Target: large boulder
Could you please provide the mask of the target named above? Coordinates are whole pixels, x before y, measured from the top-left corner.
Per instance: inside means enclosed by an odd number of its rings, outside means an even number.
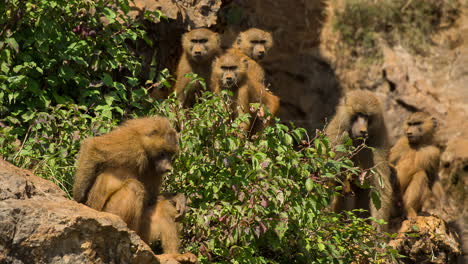
[[[60,188],[48,181],[33,175],[28,171],[20,169],[6,162],[0,158],[0,263],[140,263],[160,263],[149,247],[144,243],[135,232],[129,230],[124,222],[117,216],[103,212],[99,212],[70,200]]]

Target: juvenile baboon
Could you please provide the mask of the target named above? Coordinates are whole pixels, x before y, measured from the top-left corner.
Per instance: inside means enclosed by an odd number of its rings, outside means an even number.
[[[208,29],[201,28],[185,33],[182,37],[182,42],[183,52],[178,65],[176,76],[175,92],[176,92],[179,100],[184,106],[189,107],[195,103],[196,97],[201,95],[203,88],[199,82],[197,81],[191,83],[192,79],[184,76],[189,73],[194,73],[203,78],[208,83],[211,73],[211,68],[213,60],[220,52],[220,38],[218,34]]]
[[[354,146],[358,147],[363,143],[370,148],[360,148],[358,152],[351,158],[354,164],[365,170],[375,168],[377,173],[370,180],[370,184],[374,189],[380,193],[380,206],[379,210],[371,201],[370,193],[369,189],[362,188],[351,182],[351,189],[354,195],[349,193],[339,197],[335,197],[332,207],[336,212],[360,208],[369,210],[372,217],[385,220],[388,223],[392,207],[393,188],[390,179],[390,169],[387,162],[388,148],[388,137],[384,119],[380,104],[377,97],[371,91],[361,90],[353,90],[346,94],[341,104],[338,106],[336,114],[327,127],[325,131],[334,146],[342,143],[348,138],[352,138]],[[385,225],[382,229],[387,231],[388,227]]]
[[[249,68],[248,74],[250,79],[253,79],[263,83],[265,82],[265,75],[263,67],[259,64],[266,55],[271,48],[273,44],[273,39],[271,33],[257,28],[252,28],[247,30],[240,33],[233,44],[233,48],[238,49],[250,58],[252,60],[248,60]]]
[[[166,118],[158,117],[148,117],[130,120],[107,134],[101,136],[89,138],[83,141],[79,154],[73,190],[73,196],[76,201],[83,203],[97,210],[112,213],[121,217],[127,224],[129,228],[137,232],[146,242],[151,243],[153,238],[162,238],[163,252],[177,259],[196,262],[196,257],[190,253],[178,254],[179,236],[177,229],[177,223],[173,220],[179,211],[183,211],[185,200],[178,197],[168,197],[159,194],[163,175],[172,169],[172,158],[178,150],[177,134]],[[151,234],[155,230],[156,234]]]
[[[433,145],[433,137],[437,123],[435,119],[426,113],[420,112],[416,112],[409,116],[404,126],[405,135],[400,138],[390,151],[390,156],[389,160],[395,167],[399,184],[400,191],[403,197],[403,204],[408,217],[416,217],[428,195],[430,195],[432,185],[437,177],[438,168],[440,157],[440,151],[437,147]]]
[[[213,71],[211,79],[211,87],[215,93],[220,93],[221,89],[231,90],[234,96],[233,101],[231,106],[235,114],[240,115],[250,112],[250,103],[259,103],[263,106],[267,108],[272,115],[275,117],[279,109],[279,98],[268,91],[260,82],[250,79],[247,73],[249,65],[247,60],[243,54],[235,50],[229,50],[213,62]],[[252,134],[257,132],[267,126],[268,120],[263,119],[261,114],[252,117],[250,122],[242,124],[241,127],[244,131],[248,131]]]
[[[180,240],[179,236],[172,236],[175,234],[179,234],[182,228],[180,221],[185,212],[186,199],[184,194],[163,194],[158,196],[155,206],[149,207],[143,214],[142,219],[141,232],[143,241],[155,241],[160,240],[165,253],[176,254],[179,252]]]

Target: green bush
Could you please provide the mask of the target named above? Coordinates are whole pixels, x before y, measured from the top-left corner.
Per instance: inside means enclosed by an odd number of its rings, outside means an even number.
[[[180,133],[181,151],[175,160],[173,172],[166,177],[165,191],[184,192],[192,200],[186,217],[183,237],[185,249],[199,254],[202,263],[341,263],[362,262],[377,263],[392,257],[393,251],[387,249],[384,235],[378,233],[363,219],[356,218],[352,212],[338,215],[328,211],[331,196],[339,190],[335,183],[337,176],[352,177],[360,172],[346,156],[336,160],[327,140],[320,132],[311,139],[303,128],[292,128],[276,123],[267,128],[262,135],[249,139],[240,132],[239,125],[247,116],[232,120],[226,100],[208,93],[191,109],[183,109],[173,97],[161,103],[152,101],[142,87],[144,80],[138,79],[141,61],[128,47],[136,38],[147,39],[143,26],[115,9],[128,10],[127,0],[118,1],[116,7],[107,6],[103,1],[75,0],[7,0],[0,8],[0,132],[0,155],[19,166],[33,170],[36,174],[53,181],[70,194],[79,144],[84,138],[105,133],[127,118],[155,114],[167,116]],[[168,72],[158,73],[157,81],[167,84]],[[103,14],[110,24],[104,27],[100,21]]]
[[[382,54],[378,43],[381,39],[391,46],[399,44],[407,48],[412,52],[419,54],[423,54],[427,51],[430,44],[432,34],[453,22],[458,12],[458,0],[381,0],[377,1],[365,0],[350,0],[345,2],[345,8],[337,10],[334,17],[333,25],[335,30],[340,33],[341,39],[354,56],[366,56],[376,58],[380,58]]]
[[[189,110],[181,108],[176,102],[169,100],[156,107],[154,113],[168,116],[179,130],[181,150],[175,161],[174,171],[166,180],[166,190],[186,193],[191,201],[191,209],[187,214],[185,234],[187,249],[199,252],[203,262],[231,263],[348,263],[357,259],[375,262],[387,258],[383,236],[376,233],[372,227],[350,213],[345,216],[336,215],[327,209],[335,190],[334,179],[341,174],[355,175],[360,172],[347,157],[335,161],[327,138],[320,133],[311,139],[303,128],[290,129],[284,125],[277,123],[267,128],[261,135],[251,140],[239,133],[239,125],[247,116],[232,120],[226,101],[207,92],[201,102]]]
[[[0,7],[0,119],[8,124],[24,130],[15,132],[22,137],[38,112],[47,112],[50,108],[60,104],[76,104],[89,106],[92,114],[103,115],[120,118],[129,112],[148,107],[140,100],[147,90],[140,88],[142,80],[137,79],[141,67],[140,58],[132,52],[128,44],[139,38],[148,39],[141,22],[131,20],[122,12],[115,12],[117,8],[124,11],[129,9],[127,0],[116,1],[117,6],[113,7],[107,5],[102,1],[77,0],[73,1],[61,0],[6,0]],[[100,22],[104,18],[109,23],[106,27]]]

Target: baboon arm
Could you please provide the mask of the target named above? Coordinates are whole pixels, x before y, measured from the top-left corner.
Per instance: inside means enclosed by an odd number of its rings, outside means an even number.
[[[178,99],[182,102],[184,102],[186,97],[185,90],[186,87],[189,82],[189,79],[184,75],[190,72],[186,70],[191,68],[188,62],[185,54],[183,54],[179,63],[177,71],[177,77],[174,91],[176,92]]]
[[[428,178],[424,171],[420,171],[413,175],[412,179],[405,192],[403,198],[404,205],[407,212],[408,217],[416,217],[418,213],[421,209],[422,204],[428,194],[429,189]]]
[[[397,141],[395,145],[391,148],[389,156],[389,162],[394,165],[398,162],[402,155],[408,148],[408,142],[406,138],[402,137]]]
[[[440,149],[434,146],[429,146],[421,153],[419,158],[421,162],[425,162],[421,165],[426,168],[427,168],[426,171],[430,177],[431,178],[428,178],[433,180],[437,178],[437,174],[439,169],[440,157]]]
[[[93,151],[94,141],[92,137],[83,141],[80,147],[80,151],[78,157],[77,166],[77,170],[75,174],[73,189],[73,197],[76,201],[81,203],[85,203],[90,189],[94,183],[96,179],[99,162],[99,156],[94,154],[93,155]]]

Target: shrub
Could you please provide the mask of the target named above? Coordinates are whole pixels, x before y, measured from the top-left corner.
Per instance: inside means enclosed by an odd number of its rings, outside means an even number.
[[[269,127],[259,136],[250,140],[239,131],[239,125],[246,116],[233,120],[224,99],[205,93],[201,103],[188,110],[169,100],[157,106],[154,112],[169,117],[180,131],[181,150],[175,161],[173,174],[168,176],[165,185],[167,190],[186,193],[191,201],[191,210],[187,213],[185,236],[187,248],[202,255],[202,262],[231,263],[349,263],[357,259],[373,262],[387,258],[388,254],[382,235],[377,234],[373,228],[362,219],[356,218],[353,214],[339,215],[332,213],[327,209],[335,189],[334,180],[337,175],[346,174],[349,178],[360,172],[347,157],[335,161],[327,138],[321,133],[310,139],[303,128],[291,129],[284,125],[277,123]]]
[[[74,1],[58,0],[45,0],[33,1],[7,0],[0,8],[0,119],[8,125],[22,128],[22,131],[15,131],[21,138],[25,135],[28,128],[38,112],[45,112],[59,104],[75,104],[88,106],[91,111],[90,115],[97,113],[112,117],[120,118],[128,112],[146,108],[145,104],[139,99],[146,93],[146,89],[140,88],[141,82],[137,77],[141,67],[140,60],[127,45],[138,38],[146,39],[146,34],[141,23],[131,20],[122,12],[116,12],[115,9],[128,10],[128,4],[126,0],[115,1],[117,6],[112,8],[101,1],[78,0]],[[103,17],[109,23],[106,27],[100,22]]]

